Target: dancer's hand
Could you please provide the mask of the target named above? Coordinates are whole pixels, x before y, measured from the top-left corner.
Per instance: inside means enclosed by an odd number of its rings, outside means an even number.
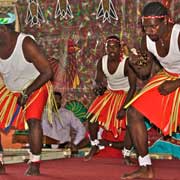
[[[104,93],[107,89],[106,87],[102,86],[98,86],[99,87],[95,87],[93,90],[96,96],[103,95]]]
[[[179,87],[179,83],[178,80],[168,80],[166,81],[160,85],[158,89],[161,95],[167,95],[174,91]]]
[[[118,111],[117,116],[118,121],[119,120],[123,119],[126,114],[126,109],[122,108]]]
[[[18,105],[24,107],[28,99],[28,96],[24,94],[20,94],[17,101]]]

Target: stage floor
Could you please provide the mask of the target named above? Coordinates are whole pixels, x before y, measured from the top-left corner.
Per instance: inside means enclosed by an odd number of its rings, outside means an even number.
[[[42,161],[41,166],[41,175],[37,177],[30,177],[24,176],[24,172],[26,171],[27,165],[26,163],[8,164],[6,166],[6,170],[7,174],[0,176],[0,179],[5,180],[29,180],[27,179],[36,180],[120,180],[122,175],[125,173],[130,172],[136,169],[136,166],[132,167],[124,165],[122,159],[114,158],[94,158],[90,161],[86,161],[82,158],[61,158],[61,159]],[[180,169],[179,171],[180,164],[180,160],[153,160],[154,171],[156,172],[156,177],[152,180],[180,180]]]

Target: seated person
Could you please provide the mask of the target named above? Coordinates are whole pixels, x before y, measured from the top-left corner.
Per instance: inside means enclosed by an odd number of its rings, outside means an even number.
[[[76,116],[70,111],[62,107],[61,108],[61,104],[62,96],[60,92],[54,92],[54,94],[57,106],[57,113],[55,109],[53,110],[52,118],[53,117],[52,125],[48,120],[44,113],[43,118],[42,125],[43,131],[43,135],[44,135],[59,141],[59,146],[62,147],[70,147],[72,152],[77,152],[78,148],[81,147],[81,142],[84,140],[85,136],[86,130],[84,126]],[[75,133],[75,137],[74,138],[70,135],[72,135],[72,128]]]

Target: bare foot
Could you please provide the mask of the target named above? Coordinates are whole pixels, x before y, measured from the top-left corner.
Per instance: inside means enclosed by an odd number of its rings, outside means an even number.
[[[6,173],[4,164],[1,162],[0,163],[0,173],[1,175]]]
[[[31,162],[30,161],[29,166],[26,172],[25,173],[26,176],[36,176],[40,175],[40,163],[38,162]]]
[[[128,166],[133,166],[137,165],[137,162],[136,161],[131,159],[131,157],[127,156],[124,158],[124,164]]]
[[[141,166],[138,170],[128,174],[124,174],[121,178],[122,179],[152,179],[154,178],[154,174],[152,168],[152,166]]]
[[[99,149],[98,146],[92,146],[89,153],[87,153],[89,154],[85,156],[84,160],[87,161],[91,160],[93,156],[97,153]]]

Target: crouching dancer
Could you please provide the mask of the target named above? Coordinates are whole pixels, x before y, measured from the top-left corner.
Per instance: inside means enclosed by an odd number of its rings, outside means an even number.
[[[168,16],[168,12],[167,8],[163,6],[160,2],[152,2],[147,4],[144,8],[142,12],[142,24],[145,32],[145,36],[142,40],[142,49],[151,53],[155,56],[161,65],[163,70],[158,73],[151,78],[148,83],[140,92],[126,107],[130,106],[127,112],[128,120],[128,125],[133,142],[137,151],[139,164],[140,165],[139,169],[131,173],[126,174],[121,178],[126,179],[137,179],[141,178],[148,179],[153,179],[155,175],[152,168],[152,163],[150,157],[148,153],[148,144],[147,131],[144,122],[144,115],[152,123],[160,129],[164,135],[172,135],[173,132],[176,132],[177,128],[180,123],[180,105],[179,101],[180,97],[180,32],[180,24],[173,24],[170,20]]]
[[[25,122],[26,120],[29,130],[29,135],[30,153],[31,153],[29,165],[25,175],[40,175],[40,158],[42,143],[42,131],[40,119],[45,105],[48,97],[48,91],[51,86],[49,81],[52,76],[52,71],[49,64],[47,59],[41,52],[38,47],[33,37],[29,35],[22,33],[15,32],[14,25],[16,17],[13,13],[9,13],[5,14],[1,13],[0,16],[0,72],[2,75],[4,82],[5,83],[0,85],[0,128],[6,131],[13,127],[22,131],[25,127]],[[5,168],[1,160],[1,164],[0,168]],[[4,171],[0,170],[0,172],[6,172]]]

